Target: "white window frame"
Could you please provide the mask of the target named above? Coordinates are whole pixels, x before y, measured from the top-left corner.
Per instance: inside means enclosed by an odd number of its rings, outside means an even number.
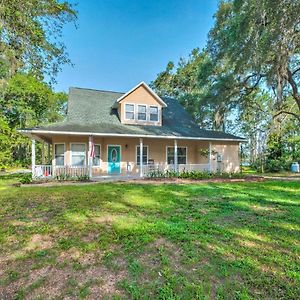
[[[137,115],[136,113],[137,121],[140,122],[147,122],[148,120],[147,121],[148,110],[148,106],[145,104],[137,104]],[[145,109],[145,119],[143,120],[144,119],[139,119],[139,108],[140,106],[145,107],[146,111]]]
[[[149,105],[149,122],[154,123],[156,123],[160,121],[160,111],[159,106],[153,105]],[[151,108],[157,108],[157,121],[152,121],[151,118]]]
[[[66,151],[66,147],[65,143],[54,143],[54,165],[57,166],[65,166],[66,164],[66,159],[65,161],[66,157],[65,153]],[[63,158],[64,156],[64,164],[62,165],[57,165],[56,162],[56,145],[63,145],[64,147]]]
[[[124,119],[130,121],[135,121],[136,119],[136,107],[134,103],[124,103]],[[132,105],[133,107],[133,119],[130,119],[126,117],[126,105]]]
[[[136,165],[139,165],[140,161],[138,159],[139,150],[137,149],[141,146],[140,145],[136,145],[136,156],[135,154],[136,160]],[[149,147],[148,145],[144,145],[142,146],[147,148],[147,163],[148,165],[149,157]]]
[[[177,146],[177,149],[182,148],[186,148],[186,163],[184,164],[188,164],[188,147],[186,146]],[[176,148],[173,146],[166,146],[166,162],[168,165],[168,148]],[[172,164],[175,164],[175,154],[174,157],[174,163]],[[183,164],[180,164],[178,161],[178,165],[181,165]],[[178,151],[176,152],[178,153]],[[178,158],[178,154],[177,155]]]
[[[87,165],[87,143],[77,142],[73,142],[71,143],[70,144],[70,165],[73,166],[72,157],[73,157],[72,154],[72,145],[75,145],[79,144],[81,145],[85,145],[85,157],[84,164],[83,166],[79,166],[79,167],[83,167]]]
[[[100,147],[99,152],[99,165],[94,165],[93,161],[92,162],[92,166],[93,168],[97,168],[101,167],[101,156],[102,158],[101,151],[102,149],[101,144],[94,144],[94,148],[95,146],[99,146]],[[94,151],[95,153],[95,148]],[[93,160],[93,158],[91,159]]]

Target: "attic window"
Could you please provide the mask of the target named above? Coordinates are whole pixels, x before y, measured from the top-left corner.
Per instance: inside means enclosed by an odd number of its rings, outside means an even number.
[[[125,119],[130,120],[134,120],[134,104],[125,104]]]
[[[142,121],[146,121],[146,106],[144,105],[138,105],[138,120]]]

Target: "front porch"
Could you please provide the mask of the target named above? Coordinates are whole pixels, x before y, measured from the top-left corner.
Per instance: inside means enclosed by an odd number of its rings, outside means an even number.
[[[174,139],[127,138],[102,137],[76,137],[62,136],[52,138],[52,142],[48,148],[49,152],[48,156],[52,158],[50,163],[46,164],[42,163],[36,164],[36,141],[32,139],[32,175],[34,179],[46,179],[57,178],[59,179],[81,177],[88,177],[92,179],[99,178],[123,176],[138,177],[145,177],[154,172],[160,172],[173,171],[177,172],[190,171],[213,171],[213,159],[212,143],[208,141],[180,140]],[[112,158],[114,149],[115,149],[115,158]],[[41,163],[46,159],[42,158]]]
[[[152,172],[161,172],[163,173],[167,171],[183,172],[184,171],[203,171],[210,172],[210,164],[178,164],[177,170],[174,164],[153,164],[149,163],[142,166],[142,169],[138,166],[134,173],[132,170],[127,170],[126,173],[116,174],[105,174],[104,171],[99,174],[93,174],[93,169],[90,176],[90,166],[66,166],[44,165],[35,165],[33,172],[33,178],[38,179],[42,179],[61,178],[65,177],[66,178],[71,177],[69,178],[81,177],[85,176],[91,178],[104,178],[128,176],[129,177],[145,177],[149,176]]]

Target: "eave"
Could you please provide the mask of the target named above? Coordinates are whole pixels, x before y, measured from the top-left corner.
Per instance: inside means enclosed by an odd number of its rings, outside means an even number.
[[[141,86],[145,87],[148,92],[164,107],[167,107],[167,104],[151,89],[145,82],[141,82],[129,91],[116,100],[116,103],[118,103],[120,102],[130,94],[134,91]]]
[[[150,138],[163,139],[192,140],[211,141],[215,141],[248,142],[244,139],[240,138],[218,138],[198,137],[184,136],[170,135],[166,136],[162,135],[157,135],[135,134],[124,134],[108,133],[86,132],[63,131],[48,130],[28,129],[22,129],[17,131],[18,132],[32,138],[38,137],[38,135],[42,136],[47,135],[62,135],[83,136],[116,137],[140,138]],[[38,138],[42,139],[41,137]]]

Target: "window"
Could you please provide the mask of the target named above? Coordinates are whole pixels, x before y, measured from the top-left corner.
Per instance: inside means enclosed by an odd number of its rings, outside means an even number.
[[[187,148],[185,147],[178,147],[177,155],[178,159],[178,164],[186,164],[187,162]]]
[[[150,106],[150,121],[157,122],[158,120],[158,107],[154,106]]]
[[[55,144],[55,165],[58,166],[64,166],[64,148],[65,148],[64,144]]]
[[[134,120],[134,104],[125,104],[125,119],[130,120]]]
[[[94,148],[94,153],[93,162],[93,166],[100,166],[100,145],[96,145],[95,143]]]
[[[86,145],[84,144],[71,144],[71,165],[74,166],[84,166],[86,163]]]
[[[146,106],[144,105],[138,105],[138,120],[145,121],[146,121]]]
[[[187,162],[187,148],[185,147],[178,147],[177,150],[178,164],[186,164]],[[174,147],[167,147],[167,163],[170,164],[174,164],[175,162],[174,151]]]
[[[148,164],[148,146],[143,146],[143,164]],[[136,159],[137,165],[140,165],[140,146],[137,146],[136,149]]]

